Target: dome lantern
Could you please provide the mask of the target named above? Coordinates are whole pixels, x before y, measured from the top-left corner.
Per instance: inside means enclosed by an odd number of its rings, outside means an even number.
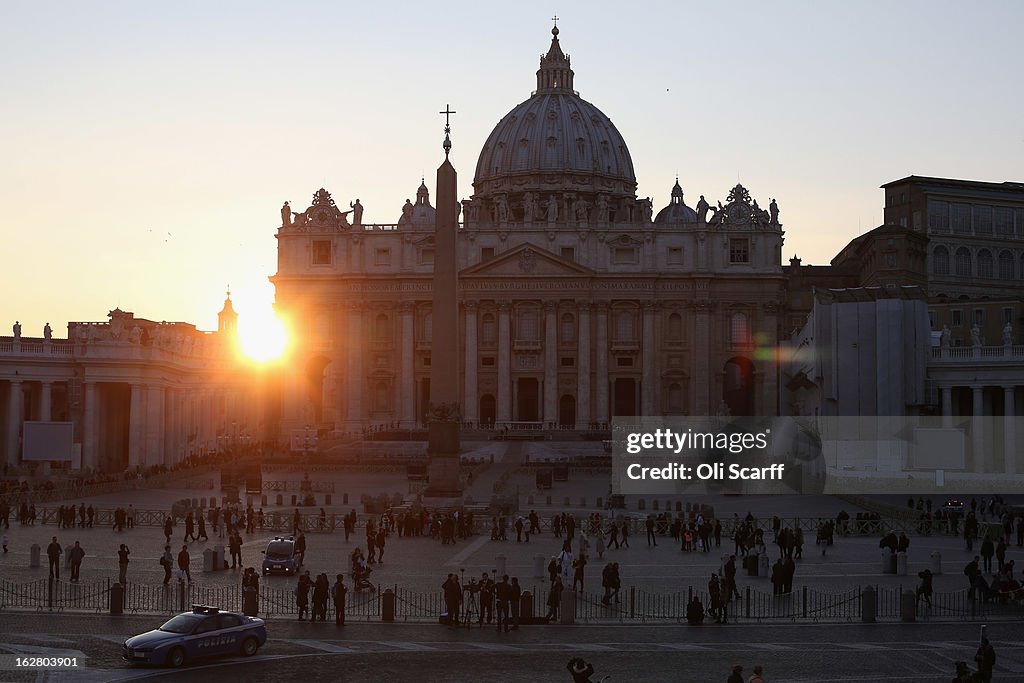
[[[556,25],[552,30],[552,40],[547,54],[540,57],[540,67],[537,72],[537,93],[552,92],[573,92],[573,81],[574,73],[571,68],[570,57],[562,52],[558,38],[559,31]]]

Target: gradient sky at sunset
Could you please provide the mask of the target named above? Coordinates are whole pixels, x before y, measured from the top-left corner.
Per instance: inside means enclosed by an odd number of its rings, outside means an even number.
[[[363,221],[393,223],[425,174],[433,195],[433,171],[443,158],[440,109],[453,107],[453,160],[460,174],[460,196],[469,197],[477,153],[494,124],[533,90],[539,55],[548,49],[552,13],[559,15],[562,48],[571,55],[577,90],[609,115],[629,144],[642,196],[653,196],[656,210],[666,203],[677,172],[691,207],[702,193],[714,204],[739,180],[765,205],[776,196],[786,230],[785,259],[797,252],[806,262],[825,263],[855,235],[881,223],[881,183],[914,173],[985,180],[1024,180],[1020,35],[1024,6],[1021,2],[658,2],[422,2],[414,3],[292,2],[61,2],[5,0],[0,7],[0,200],[4,256],[0,270],[0,335],[18,318],[26,336],[38,336],[47,320],[63,338],[67,320],[101,320],[116,306],[150,319],[187,321],[211,330],[229,282],[240,314],[268,307],[274,295],[266,277],[276,272],[275,232],[284,199],[304,210],[315,190],[324,184],[344,208],[358,196],[366,208]]]

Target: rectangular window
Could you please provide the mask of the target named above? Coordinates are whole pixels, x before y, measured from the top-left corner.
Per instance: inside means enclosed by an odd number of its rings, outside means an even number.
[[[974,309],[973,314],[973,324],[979,326],[983,326],[985,317],[984,313],[984,309]]]
[[[613,252],[613,262],[616,264],[635,264],[637,259],[636,257],[637,249],[630,247],[616,247]]]
[[[1014,309],[1009,307],[1005,307],[1002,309],[1003,313],[1003,324],[1013,323],[1013,315]]]
[[[426,367],[430,367],[431,365],[431,356],[426,354],[423,358],[423,366]]]
[[[668,247],[667,260],[668,265],[683,265],[683,251],[681,247]]]
[[[564,259],[571,261],[575,260],[575,247],[561,247],[560,252],[560,256]]]
[[[913,230],[918,231],[922,231],[922,218],[921,211],[918,210],[913,212]]]
[[[971,230],[971,205],[958,203],[952,205],[952,229],[954,233],[966,234],[970,234]]]
[[[494,247],[482,247],[480,251],[480,257],[482,262],[490,259],[494,257],[495,253]]]
[[[997,235],[1009,236],[1013,234],[1013,213],[1012,209],[1003,207],[995,207],[993,213],[994,227]]]
[[[734,264],[749,263],[749,240],[746,238],[731,238],[729,241],[729,262]]]
[[[495,357],[491,356],[486,356],[481,358],[481,365],[485,367],[495,367]]]
[[[929,231],[940,232],[949,232],[950,228],[950,206],[948,202],[935,200],[929,200],[927,205],[928,221],[928,227]]]
[[[377,248],[375,251],[375,265],[380,266],[387,266],[391,265],[391,248]]]
[[[973,206],[973,216],[974,226],[976,234],[992,234],[993,228],[992,222],[993,218],[992,213],[992,207],[988,206]]]
[[[561,357],[560,362],[561,367],[569,367],[567,368],[575,367],[575,357]]]
[[[327,240],[314,240],[312,243],[312,259],[313,265],[330,265],[332,262],[332,254],[331,241]]]
[[[434,261],[434,248],[424,248],[419,251],[419,265],[433,265]]]
[[[633,359],[630,357],[618,357],[616,360],[617,367],[633,367]]]
[[[950,327],[961,327],[963,323],[962,318],[963,312],[959,309],[955,309],[950,311]]]

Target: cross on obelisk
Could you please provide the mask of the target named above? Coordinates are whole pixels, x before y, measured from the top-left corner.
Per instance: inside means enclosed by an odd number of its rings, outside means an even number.
[[[447,158],[451,148],[450,133],[450,115],[458,113],[450,109],[450,104],[446,104],[446,109],[438,113],[446,115],[445,134],[445,139],[443,145]]]
[[[552,17],[552,21],[553,21],[556,27],[557,27],[557,22],[559,18],[556,15]]]

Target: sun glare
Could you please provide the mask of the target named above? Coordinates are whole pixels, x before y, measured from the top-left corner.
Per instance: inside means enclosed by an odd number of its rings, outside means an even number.
[[[270,310],[258,312],[251,312],[239,316],[238,325],[238,335],[241,352],[246,358],[258,362],[269,362],[282,356],[286,349],[288,341],[287,331],[283,322]]]

